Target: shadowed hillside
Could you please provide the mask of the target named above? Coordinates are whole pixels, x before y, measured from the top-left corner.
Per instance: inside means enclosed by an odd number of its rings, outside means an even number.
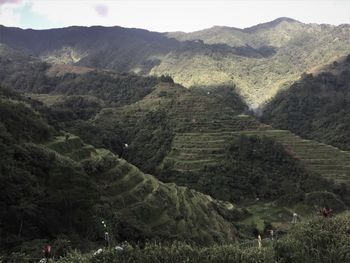
[[[278,130],[260,122],[253,116],[233,85],[196,86],[189,89],[175,83],[170,76],[152,77],[76,66],[52,65],[1,44],[0,49],[0,62],[5,66],[0,69],[0,85],[26,93],[23,97],[8,90],[2,90],[0,123],[2,155],[1,174],[4,185],[2,196],[4,211],[11,210],[9,216],[2,214],[9,228],[0,225],[7,238],[0,243],[7,251],[21,247],[24,241],[28,241],[30,246],[42,239],[59,240],[61,233],[76,246],[85,238],[91,247],[102,242],[104,230],[100,222],[105,219],[114,242],[124,240],[137,241],[149,239],[194,241],[200,243],[231,242],[239,237],[250,238],[257,233],[264,233],[271,228],[287,231],[291,228],[290,217],[295,210],[303,217],[312,214],[314,207],[330,206],[338,213],[349,206],[349,153],[313,140],[305,140],[288,131]],[[202,55],[218,47],[223,55],[228,47],[214,44],[203,50],[204,43],[196,41],[195,45],[187,42],[175,52],[183,53],[182,47]],[[346,71],[346,62],[333,65],[334,73],[338,67]],[[227,202],[218,201],[213,198],[236,203],[246,209],[240,209]],[[12,200],[6,189],[17,192]],[[251,30],[256,31],[272,27],[268,25]],[[59,219],[52,230],[49,223]],[[345,90],[338,80],[336,87]],[[281,21],[274,26],[292,21]],[[20,176],[26,175],[19,185]],[[332,77],[325,80],[333,84]],[[248,47],[244,52],[252,51]]]
[[[263,114],[263,120],[278,128],[287,129],[303,137],[310,139],[314,139],[337,147],[346,150],[350,150],[350,118],[350,56],[347,56],[326,66],[313,70],[313,74],[304,75],[299,81],[295,83],[287,90],[282,92],[268,104]]]
[[[79,137],[56,130],[47,124],[46,119],[36,110],[43,111],[34,100],[27,99],[10,91],[0,89],[0,136],[1,160],[0,164],[1,198],[1,248],[10,251],[19,247],[25,248],[61,237],[71,240],[73,246],[81,245],[82,239],[91,242],[101,242],[104,231],[100,223],[103,218],[107,222],[112,240],[130,240],[161,239],[192,240],[200,243],[231,242],[237,238],[237,232],[233,225],[234,221],[241,217],[242,213],[230,203],[215,200],[208,196],[187,188],[159,182],[155,177],[143,173],[134,166],[105,149],[98,149],[83,142]]]
[[[46,30],[25,30],[14,28],[0,27],[1,37],[0,41],[14,48],[39,57],[49,62],[58,63],[66,63],[94,68],[112,69],[121,72],[133,72],[143,74],[159,75],[168,74],[177,82],[187,87],[204,86],[218,86],[223,85],[236,86],[238,91],[251,108],[255,108],[263,104],[277,93],[281,89],[297,79],[302,73],[315,66],[329,62],[335,57],[342,56],[350,52],[349,33],[349,25],[332,26],[328,25],[306,24],[287,18],[281,18],[270,22],[245,29],[240,29],[224,27],[216,27],[192,33],[170,33],[164,34],[137,29],[129,29],[118,27],[74,27]]]

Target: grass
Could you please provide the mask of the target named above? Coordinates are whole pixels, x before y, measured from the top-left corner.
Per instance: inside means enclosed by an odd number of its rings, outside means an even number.
[[[288,131],[273,129],[263,126],[259,129],[254,129],[237,131],[233,130],[216,132],[215,130],[210,132],[204,131],[199,131],[193,126],[193,132],[177,133],[172,144],[172,149],[165,159],[165,162],[172,162],[176,171],[191,171],[201,169],[205,165],[214,163],[219,160],[229,139],[240,134],[248,135],[265,136],[272,138],[281,143],[293,156],[302,161],[309,170],[315,172],[328,179],[331,179],[339,183],[350,183],[350,153],[339,149],[335,147],[311,140],[306,140]],[[208,131],[211,128],[207,127]]]
[[[209,93],[192,91],[181,96],[177,101],[177,106],[171,110],[169,118],[173,119],[175,124],[174,126],[175,134],[170,151],[163,161],[163,165],[166,163],[171,163],[175,171],[195,171],[200,169],[207,165],[216,164],[218,160],[222,157],[223,151],[227,142],[232,136],[232,132],[248,129],[259,129],[264,127],[251,116],[242,114],[243,108],[236,108],[235,102],[231,104],[225,102],[225,96],[221,97],[209,90]]]
[[[228,262],[247,263],[288,263],[286,262],[304,263],[349,262],[350,258],[348,246],[350,241],[350,237],[347,232],[350,220],[349,213],[344,213],[333,218],[327,219],[320,217],[313,217],[295,225],[290,229],[289,233],[276,239],[272,240],[266,236],[262,235],[262,249],[258,248],[256,240],[247,240],[233,244],[205,246],[201,246],[189,243],[179,242],[157,243],[146,243],[144,247],[137,246],[133,246],[127,243],[121,244],[123,251],[117,251],[113,249],[106,249],[98,255],[93,255],[93,253],[82,254],[77,252],[73,252],[66,257],[59,260],[60,263],[77,262],[95,263],[124,262],[161,263],[159,262],[180,263],[210,263]]]
[[[163,237],[168,239],[193,240],[204,243],[211,243],[215,241],[228,242],[236,238],[235,230],[229,219],[222,213],[234,214],[235,210],[232,205],[214,200],[205,195],[185,187],[179,187],[174,184],[163,184],[151,175],[142,173],[138,168],[115,156],[108,150],[95,148],[82,142],[79,137],[71,135],[67,138],[63,136],[57,136],[47,143],[47,147],[82,164],[95,179],[101,196],[101,200],[106,200],[120,222],[125,222],[136,229],[144,236],[150,238],[159,238]],[[220,212],[216,211],[219,207]]]
[[[338,183],[350,183],[350,153],[339,149],[335,147],[311,140],[306,140],[288,131],[282,130],[264,130],[262,131],[254,131],[240,132],[249,135],[265,136],[273,138],[285,146],[294,156],[302,161],[308,170],[315,172],[328,179],[331,179]]]
[[[291,222],[293,213],[291,208],[277,206],[273,203],[265,202],[261,202],[259,201],[254,204],[247,204],[247,209],[250,214],[251,215],[239,222],[239,225],[250,231],[254,229],[261,234],[267,234],[266,230],[273,229],[277,235],[277,233],[284,233],[292,227]],[[250,237],[253,233],[245,233]],[[298,212],[300,210],[295,210]]]

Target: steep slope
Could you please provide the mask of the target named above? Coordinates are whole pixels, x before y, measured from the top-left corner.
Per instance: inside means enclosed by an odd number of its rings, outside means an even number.
[[[350,52],[349,31],[349,25],[332,26],[328,25],[306,24],[287,18],[282,18],[271,22],[244,29],[218,27],[188,34],[163,34],[136,29],[93,27],[88,28],[76,27],[40,31],[1,27],[2,42],[14,48],[39,56],[46,61],[58,63],[68,63],[95,68],[106,68],[115,70],[119,72],[134,72],[142,74],[153,74],[157,75],[168,74],[172,76],[176,82],[188,87],[201,86],[216,86],[221,85],[236,86],[241,95],[252,108],[260,106],[272,97],[282,88],[298,78],[304,72],[318,65],[326,63],[337,57],[342,56]]]
[[[247,110],[246,106],[237,95],[228,87],[214,88],[204,91],[201,89],[192,89],[188,90],[178,85],[164,82],[156,86],[155,90],[144,98],[136,103],[117,108],[111,108],[102,110],[91,122],[94,126],[99,127],[105,130],[116,131],[117,127],[121,128],[126,135],[125,139],[129,146],[125,154],[127,159],[142,169],[148,171],[153,166],[154,169],[161,164],[165,156],[170,149],[174,136],[176,141],[179,134],[189,132],[196,128],[205,130],[207,124],[214,129],[219,130],[225,127],[229,129],[235,125],[237,131],[245,126],[256,125],[252,117],[245,118],[238,115]],[[219,120],[227,118],[226,122]],[[235,121],[230,124],[230,120]]]
[[[320,175],[323,179],[333,181],[337,185],[345,184],[348,188],[350,184],[350,153],[328,145],[311,140],[306,140],[288,131],[273,129],[270,127],[250,121],[248,116],[240,116],[239,119],[242,125],[238,125],[233,121],[229,122],[231,126],[225,132],[225,129],[211,130],[198,130],[190,132],[180,133],[176,133],[172,143],[170,152],[166,156],[163,162],[163,169],[162,180],[167,181],[173,181],[182,185],[187,185],[219,197],[224,192],[215,190],[215,192],[203,190],[203,187],[213,185],[200,179],[207,170],[212,178],[223,176],[226,171],[217,170],[217,167],[223,167],[222,161],[227,157],[227,148],[231,143],[232,139],[241,136],[257,136],[261,138],[270,138],[282,145],[289,155],[298,161],[292,167],[299,165],[303,166],[299,173]],[[252,163],[246,164],[240,163],[248,166],[252,169],[248,174],[252,173],[260,169],[265,165],[272,167],[280,165],[279,161],[272,158],[265,163],[261,163],[255,162],[253,156],[250,156]],[[239,188],[233,184],[229,188],[232,195]],[[241,152],[236,153],[244,155],[245,151],[241,149]],[[244,171],[239,172],[235,172],[239,174],[244,174]],[[245,123],[245,128],[241,126]],[[280,160],[286,159],[286,156]]]
[[[66,156],[83,165],[86,172],[95,178],[100,196],[101,207],[99,212],[105,215],[112,214],[120,226],[124,226],[127,229],[120,229],[121,233],[116,233],[126,239],[141,238],[159,238],[193,240],[206,243],[231,241],[235,239],[235,231],[229,220],[239,215],[232,204],[214,200],[210,197],[184,187],[179,187],[174,184],[163,184],[151,175],[144,174],[135,167],[124,160],[116,157],[109,151],[95,148],[85,144],[77,136],[70,136],[67,140],[63,135],[49,142],[47,147],[56,151],[62,155]],[[137,236],[127,232],[128,228],[133,230]],[[113,225],[117,222],[109,222]]]
[[[231,136],[232,132],[236,131],[265,128],[252,117],[245,114],[243,109],[235,109],[225,104],[223,100],[218,98],[214,99],[212,94],[205,94],[201,99],[194,97],[182,100],[176,109],[174,115],[178,121],[175,136],[172,144],[170,153],[166,157],[163,162],[165,166],[170,166],[177,171],[192,171],[202,169],[205,165],[214,164],[222,157],[222,153],[228,140]]]
[[[281,47],[303,28],[307,25],[290,18],[282,17],[269,22],[260,24],[244,29],[222,26],[215,26],[211,28],[189,33],[177,32],[172,32],[168,33],[168,36],[182,41],[199,39],[208,44],[226,44],[233,47],[248,45],[257,48],[264,46],[267,47]]]
[[[300,176],[313,173],[318,174],[325,180],[333,180],[338,184],[349,183],[349,177],[347,173],[348,159],[347,153],[332,147],[312,141],[306,141],[295,135],[286,131],[274,130],[270,126],[260,123],[252,116],[245,114],[247,108],[236,95],[229,92],[231,88],[211,89],[205,91],[201,89],[193,89],[187,90],[182,87],[169,83],[162,83],[156,87],[154,91],[138,102],[123,107],[104,109],[92,120],[93,126],[112,131],[119,127],[126,127],[125,132],[130,136],[127,141],[129,147],[123,154],[132,162],[143,169],[149,169],[147,165],[160,166],[155,171],[158,177],[167,182],[174,182],[200,190],[223,198],[222,192],[217,189],[228,187],[233,194],[239,187],[233,184],[228,186],[222,182],[223,171],[209,171],[213,167],[222,166],[222,161],[233,138],[243,135],[251,136],[268,137],[280,143],[287,152],[282,159],[284,161],[289,158],[297,160],[295,165],[303,166],[296,174]],[[219,185],[215,191],[210,191],[200,186],[206,181],[200,181],[201,176],[207,169],[212,178],[216,178]],[[280,163],[274,159],[273,155],[266,163],[251,163],[252,169],[257,171],[265,165],[272,167],[279,167]],[[333,162],[339,157],[344,161],[337,166],[329,166],[329,162]],[[280,169],[279,174],[283,174],[284,168],[275,168]],[[152,162],[156,156],[158,162]],[[296,190],[296,184],[290,188]],[[330,185],[328,191],[334,191]],[[236,174],[244,174],[241,170]],[[324,184],[322,189],[328,189]],[[277,150],[273,148],[269,153]]]
[[[350,55],[329,65],[322,67],[313,70],[313,74],[306,75],[299,81],[295,83],[286,91],[282,92],[268,104],[263,114],[263,120],[271,124],[276,128],[287,129],[309,139],[314,139],[337,147],[346,150],[350,150],[350,141],[349,137],[350,131],[350,121],[349,117],[350,111]]]
[[[243,131],[238,134],[261,136],[272,138],[279,142],[295,157],[304,163],[305,167],[311,171],[321,175],[325,179],[333,180],[338,184],[345,183],[350,186],[350,154],[348,151],[344,151],[332,146],[311,140],[304,139],[286,130],[268,129],[261,131]]]
[[[30,242],[34,239],[54,239],[61,235],[74,239],[76,245],[84,238],[92,242],[101,241],[103,232],[99,224],[103,218],[107,223],[113,238],[121,240],[168,239],[190,240],[202,243],[231,242],[238,236],[233,224],[234,220],[241,216],[241,212],[230,203],[215,200],[208,196],[187,188],[159,182],[154,176],[144,174],[134,166],[117,157],[108,150],[96,148],[83,142],[79,137],[53,130],[37,110],[37,103],[6,90],[0,89],[1,94],[0,107],[0,137],[1,159],[0,163],[1,199],[1,249],[10,250],[24,242]]]
[[[205,192],[201,187],[197,188],[201,183],[200,177],[207,169],[213,177],[223,175],[223,171],[215,171],[216,167],[220,167],[230,144],[233,138],[241,136],[257,136],[261,138],[270,138],[282,145],[286,151],[304,167],[307,171],[302,173],[316,174],[320,175],[323,179],[333,181],[339,186],[342,184],[350,185],[350,153],[329,145],[312,140],[306,140],[286,130],[279,130],[257,122],[251,117],[244,115],[240,115],[225,119],[223,123],[217,119],[212,122],[206,122],[199,128],[194,125],[192,131],[180,132],[176,132],[171,145],[171,149],[163,161],[163,175],[162,180],[169,181],[173,181],[183,185],[188,185]],[[259,170],[263,165],[256,163],[252,160],[252,164],[245,164],[251,166],[253,170]],[[280,164],[272,158],[268,162],[271,167]],[[232,185],[232,193],[236,186]],[[244,151],[239,154],[245,155]],[[209,171],[214,167],[214,171]],[[208,192],[214,195],[213,192]]]
[[[51,96],[39,96],[43,101],[47,101],[52,108],[59,110],[63,106],[66,110],[71,109],[79,116],[89,116],[83,124],[82,117],[75,119],[65,128],[80,135],[86,140],[100,147],[104,146],[123,156],[144,171],[166,175],[161,179],[175,182],[194,187],[196,180],[188,179],[192,176],[187,173],[200,173],[208,166],[219,166],[227,148],[233,137],[241,135],[254,135],[271,137],[282,143],[291,154],[302,162],[309,171],[317,173],[326,179],[333,179],[339,183],[348,183],[348,158],[346,153],[339,150],[317,142],[304,140],[291,133],[273,129],[269,126],[259,123],[254,117],[244,114],[247,108],[236,95],[227,87],[209,89],[205,91],[201,89],[187,89],[169,82],[162,82],[156,86],[152,92],[139,101],[120,107],[110,107],[100,106],[91,117],[87,112],[91,111],[88,103],[79,103],[72,107],[70,99],[60,97],[59,99],[67,102],[51,103]],[[176,176],[171,179],[167,178],[166,172],[176,172]],[[130,146],[126,149],[122,150],[124,142]],[[120,140],[110,140],[118,135]],[[81,105],[77,112],[75,108],[80,105]]]
[[[331,62],[337,57],[347,54],[350,46],[349,39],[349,25],[342,25],[337,27],[328,25],[305,24],[289,19],[279,19],[275,21],[243,30],[234,28],[218,27],[192,33],[182,34],[175,34],[169,33],[169,35],[180,40],[194,40],[199,39],[210,45],[220,44],[232,46],[249,46],[266,55],[259,58],[250,58],[229,54],[222,54],[217,51],[211,53],[189,52],[183,54],[176,52],[170,53],[162,63],[151,71],[156,74],[161,74],[165,72],[173,76],[175,81],[187,86],[214,85],[216,83],[235,84],[239,92],[252,108],[260,106],[276,95],[279,90],[299,78],[302,73],[318,65]]]
[[[25,53],[14,50],[5,45],[0,44],[0,62],[2,67],[0,69],[0,86],[26,93],[36,93],[62,95],[74,95],[93,96],[104,101],[107,105],[117,106],[131,103],[141,99],[152,91],[154,86],[160,81],[158,77],[144,77],[133,74],[119,74],[115,72],[98,70],[83,67],[59,65],[51,65],[35,57],[27,55]]]
[[[159,33],[149,31],[140,29],[130,29],[119,27],[104,27],[96,26],[87,28],[85,27],[70,27],[61,29],[39,30],[24,30],[17,28],[9,28],[1,26],[1,42],[13,48],[18,49],[42,58],[47,61],[60,64],[69,63],[75,63],[97,67],[112,68],[120,72],[135,71],[139,71],[146,72],[156,64],[160,62],[158,57],[167,53],[177,45],[177,41],[169,39]]]

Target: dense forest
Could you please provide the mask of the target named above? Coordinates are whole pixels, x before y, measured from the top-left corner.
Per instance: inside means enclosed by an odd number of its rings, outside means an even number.
[[[47,30],[26,30],[1,26],[0,53],[0,262],[38,262],[45,244],[51,244],[56,262],[98,263],[107,262],[274,262],[278,263],[307,262],[349,262],[350,152],[350,65],[349,45],[349,25],[338,26],[307,24],[288,18],[280,18],[273,21],[244,29],[217,27],[190,33],[161,33],[118,27],[75,27]]]
[[[0,27],[2,34],[2,43],[10,47],[38,57],[49,63],[62,64],[68,64],[93,68],[112,70],[121,73],[125,72],[160,76],[168,74],[178,83],[186,87],[222,85],[236,85],[238,90],[248,105],[254,108],[260,106],[270,99],[283,87],[293,82],[305,71],[311,68],[328,62],[333,58],[350,52],[349,45],[349,25],[344,24],[339,26],[310,24],[306,24],[290,18],[279,18],[270,22],[244,29],[240,29],[228,27],[215,27],[190,33],[178,32],[160,33],[139,29],[116,27],[103,27],[99,26],[87,27],[74,27],[46,30],[24,30],[17,28]]]
[[[292,131],[306,138],[315,139],[325,143],[330,144],[345,150],[350,150],[350,71],[350,55],[338,62],[336,61],[325,69],[315,75],[311,74],[304,75],[299,81],[292,85],[289,89],[278,94],[265,108],[263,114],[263,121],[269,123],[275,127]]]
[[[205,244],[216,242],[228,242],[235,238],[236,231],[231,219],[242,213],[231,204],[211,199],[200,193],[189,189],[161,183],[151,175],[145,175],[135,167],[104,149],[98,149],[86,144],[77,136],[56,129],[48,124],[46,117],[40,113],[44,106],[33,100],[1,88],[0,98],[1,126],[0,140],[1,154],[0,168],[1,194],[0,255],[21,252],[28,255],[39,254],[38,248],[47,242],[55,243],[56,256],[61,256],[66,253],[65,246],[86,250],[103,244],[103,227],[100,222],[104,220],[109,223],[108,229],[113,237],[113,241],[145,242],[145,240],[190,240]],[[167,221],[166,229],[161,225]]]
[[[230,201],[236,203],[245,203],[256,199],[268,201],[276,201],[282,204],[294,204],[303,202],[308,205],[324,206],[324,205],[333,207],[339,211],[343,210],[350,204],[350,200],[348,194],[348,187],[340,187],[333,183],[305,169],[302,163],[287,152],[282,145],[271,139],[266,137],[248,136],[241,135],[230,140],[227,146],[222,160],[215,165],[209,165],[198,171],[184,173],[180,173],[172,170],[171,164],[166,164],[160,179],[169,182],[175,182],[178,184],[188,186],[204,193],[206,193],[218,199]]]

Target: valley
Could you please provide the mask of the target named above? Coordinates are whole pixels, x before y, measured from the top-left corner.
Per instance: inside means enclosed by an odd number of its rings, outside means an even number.
[[[55,247],[55,262],[201,262],[310,262],[347,262],[349,256],[347,252],[350,198],[350,54],[350,25],[308,24],[283,17],[245,29],[218,26],[190,33],[178,32],[161,33],[132,28],[95,26],[37,30],[0,26],[0,262],[34,262],[26,258],[37,259],[42,254],[37,248],[51,242]],[[319,212],[321,208],[332,208],[332,218],[324,218]],[[257,235],[262,235],[263,248],[257,246]],[[101,246],[103,253],[94,254]],[[115,249],[119,245],[123,253]],[[322,257],[318,251],[326,251]]]

